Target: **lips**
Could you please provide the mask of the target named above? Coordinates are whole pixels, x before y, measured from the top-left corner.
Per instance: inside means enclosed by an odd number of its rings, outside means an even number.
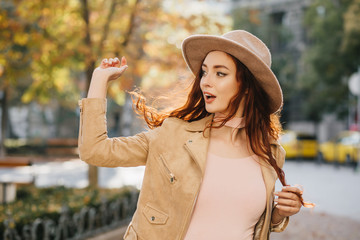
[[[205,101],[206,103],[210,103],[214,101],[216,97],[216,96],[208,92],[203,92]]]

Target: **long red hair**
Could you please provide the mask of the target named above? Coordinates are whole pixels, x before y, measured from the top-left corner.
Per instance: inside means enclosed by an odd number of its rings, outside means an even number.
[[[286,186],[285,175],[283,171],[277,164],[272,154],[271,149],[270,138],[278,140],[282,129],[279,119],[279,112],[272,114],[270,110],[268,95],[259,84],[256,79],[246,66],[237,59],[229,54],[236,65],[237,70],[236,75],[237,81],[241,82],[238,93],[231,100],[229,104],[229,113],[220,124],[221,127],[229,120],[234,117],[243,98],[245,105],[244,111],[245,121],[245,130],[250,143],[251,148],[254,153],[267,161],[275,170],[282,185]],[[137,92],[129,92],[131,93],[136,112],[141,115],[147,123],[148,127],[152,129],[161,126],[164,120],[169,117],[175,117],[190,122],[199,120],[211,114],[205,110],[205,103],[202,92],[200,88],[200,81],[202,77],[202,71],[199,69],[187,98],[186,103],[181,107],[168,111],[159,111],[152,107],[147,106],[145,98],[143,95]],[[205,128],[212,128],[211,124]]]

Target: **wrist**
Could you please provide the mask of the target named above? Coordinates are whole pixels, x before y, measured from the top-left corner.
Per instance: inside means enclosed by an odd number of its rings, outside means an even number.
[[[88,98],[106,98],[108,79],[103,76],[94,72],[91,80],[88,92]]]
[[[106,84],[108,83],[109,77],[107,76],[103,76],[106,75],[102,73],[97,71],[97,69],[95,69],[92,75],[91,82],[91,83],[102,84]]]
[[[281,223],[285,217],[286,216],[282,216],[279,212],[279,210],[275,207],[272,213],[272,215],[271,222],[276,225],[277,224]]]

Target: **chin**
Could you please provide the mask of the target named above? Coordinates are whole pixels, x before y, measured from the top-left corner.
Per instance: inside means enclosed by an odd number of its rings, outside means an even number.
[[[218,113],[223,111],[225,111],[221,109],[209,108],[211,107],[207,107],[205,108],[208,113]]]
[[[205,107],[205,110],[209,113],[216,113],[213,111],[214,110],[208,107]]]

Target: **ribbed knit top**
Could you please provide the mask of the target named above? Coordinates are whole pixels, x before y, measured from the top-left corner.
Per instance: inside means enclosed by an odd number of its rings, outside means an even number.
[[[266,191],[259,162],[259,158],[255,155],[238,158],[218,156],[210,144],[207,160],[206,168],[201,187],[196,202],[185,240],[217,240],[221,239],[232,240],[253,240],[254,228],[265,208],[266,202]],[[234,118],[229,121],[222,127],[238,128],[233,130],[238,130],[244,126],[244,118]]]

